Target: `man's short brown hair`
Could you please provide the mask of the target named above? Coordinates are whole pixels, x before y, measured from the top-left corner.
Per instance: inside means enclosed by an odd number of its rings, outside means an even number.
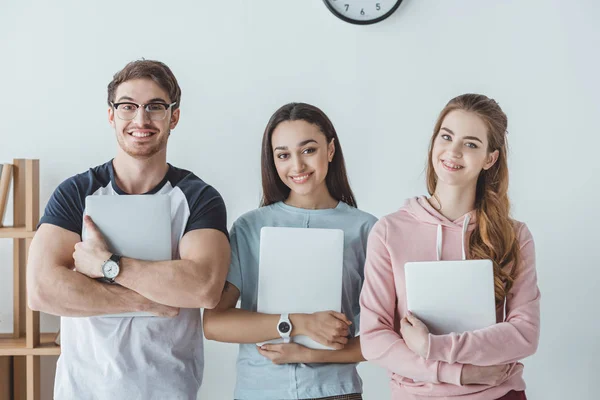
[[[160,87],[167,92],[171,102],[176,102],[172,109],[180,108],[181,90],[174,75],[168,66],[159,61],[142,59],[130,62],[120,71],[115,74],[112,81],[108,84],[108,105],[111,107],[115,100],[116,90],[120,84],[133,79],[150,79],[156,83]]]

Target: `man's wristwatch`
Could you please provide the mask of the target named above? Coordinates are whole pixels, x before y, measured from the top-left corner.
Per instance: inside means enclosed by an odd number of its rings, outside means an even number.
[[[289,319],[289,315],[287,314],[282,314],[280,317],[277,327],[277,329],[280,335],[284,342],[285,343],[289,343],[290,341],[290,334],[292,330],[293,327],[290,320]]]
[[[102,272],[104,276],[104,280],[110,283],[114,283],[114,279],[119,275],[120,269],[120,264],[121,256],[114,254],[112,254],[110,258],[103,263],[102,268]]]

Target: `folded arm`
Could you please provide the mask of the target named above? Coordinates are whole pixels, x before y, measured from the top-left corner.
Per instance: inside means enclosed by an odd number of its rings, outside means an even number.
[[[74,270],[73,250],[76,243],[80,241],[79,235],[70,231],[51,224],[42,224],[36,233],[29,250],[27,269],[27,291],[29,307],[34,310],[40,311],[59,316],[74,317],[80,317],[138,311],[146,311],[162,316],[175,316],[178,312],[177,308],[168,307],[154,302],[129,289],[115,285],[110,285],[98,282]]]
[[[230,343],[257,343],[279,338],[280,336],[277,327],[280,316],[279,314],[267,314],[235,308],[240,295],[239,289],[227,281],[220,301],[216,308],[211,310],[204,310],[204,332],[207,339]],[[347,319],[341,314],[330,311],[312,314],[289,314],[289,318],[292,324],[291,336],[306,335],[325,345],[340,349],[347,343],[348,324]]]
[[[427,359],[453,363],[458,362],[484,366],[513,363],[533,354],[537,349],[540,331],[540,292],[537,285],[537,279],[535,263],[535,252],[533,238],[527,227],[523,225],[519,235],[521,259],[514,284],[506,300],[507,319],[503,322],[480,330],[460,334],[434,335],[429,335],[429,346]]]
[[[225,234],[217,229],[195,229],[184,234],[179,243],[180,260],[156,261],[147,261],[123,257],[120,262],[120,273],[115,279],[116,283],[134,291],[155,302],[178,308],[213,308],[218,303],[227,273],[230,256],[229,243]],[[111,256],[104,238],[89,216],[84,216],[84,222],[87,234],[85,241],[76,244],[74,257],[76,269],[92,278],[102,277],[102,265]]]
[[[367,249],[367,257],[365,267],[365,280],[361,294],[360,302],[361,306],[361,345],[363,354],[367,360],[372,361],[377,364],[400,376],[418,381],[436,383],[442,382],[457,385],[461,385],[462,364],[450,364],[445,362],[426,360],[415,353],[408,347],[399,333],[399,323],[396,319],[396,305],[397,299],[391,258],[386,243],[386,222],[383,218],[375,225],[369,237]]]
[[[223,232],[213,229],[198,229],[185,233],[180,242],[180,260],[164,261],[147,261],[125,258],[121,259],[121,272],[115,281],[121,285],[133,290],[154,301],[176,307],[189,308],[214,308],[219,301],[227,273],[230,256],[230,250],[228,240]]]

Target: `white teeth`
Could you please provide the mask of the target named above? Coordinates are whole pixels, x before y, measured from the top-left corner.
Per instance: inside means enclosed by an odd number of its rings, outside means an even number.
[[[444,165],[450,168],[455,169],[460,169],[464,168],[462,166],[447,162],[448,161],[442,161]]]
[[[308,178],[310,174],[308,174],[300,176],[292,177],[292,180],[297,181],[302,181]]]
[[[148,137],[152,135],[152,133],[146,132],[148,133],[137,132],[133,131],[135,132],[131,132],[131,135],[135,137],[141,138]]]

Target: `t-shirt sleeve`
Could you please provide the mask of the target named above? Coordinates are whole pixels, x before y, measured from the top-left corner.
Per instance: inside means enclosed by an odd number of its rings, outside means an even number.
[[[221,231],[228,237],[227,224],[227,217],[225,203],[218,191],[211,186],[206,186],[195,198],[190,205],[190,215],[184,233],[198,229],[215,229]]]
[[[242,289],[242,278],[240,258],[238,242],[237,228],[235,222],[230,233],[231,255],[231,262],[227,278],[227,281],[235,286],[239,290],[241,295]]]
[[[52,195],[47,204],[43,215],[37,227],[45,223],[55,225],[73,232],[81,236],[84,207],[84,200],[85,196],[81,197],[81,191],[77,184],[75,177],[66,180],[59,185]]]

